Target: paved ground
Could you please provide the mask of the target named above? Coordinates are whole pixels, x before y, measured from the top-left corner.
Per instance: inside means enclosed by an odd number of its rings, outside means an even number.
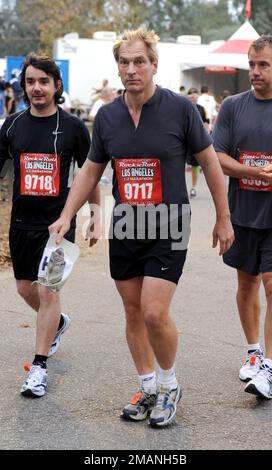
[[[63,309],[71,314],[73,321],[71,328],[64,337],[58,354],[48,361],[49,381],[48,394],[41,399],[32,400],[21,397],[19,391],[25,377],[23,363],[32,359],[33,354],[35,327],[35,316],[16,294],[12,273],[8,271],[0,274],[1,366],[0,424],[1,428],[0,449],[110,449],[151,450],[161,449],[270,449],[272,440],[272,402],[259,400],[243,392],[243,385],[236,376],[245,352],[245,344],[235,307],[235,272],[224,266],[216,250],[211,249],[211,234],[214,217],[211,201],[201,175],[198,198],[192,202],[193,218],[193,232],[187,264],[172,305],[172,315],[177,324],[180,340],[177,362],[177,370],[183,390],[183,397],[178,412],[177,423],[166,429],[157,430],[149,429],[146,423],[132,423],[119,420],[119,413],[122,407],[136,390],[137,382],[134,369],[125,342],[122,306],[108,272],[107,241],[101,241],[90,253],[85,250],[62,293]],[[104,186],[103,193],[109,193],[109,186]]]

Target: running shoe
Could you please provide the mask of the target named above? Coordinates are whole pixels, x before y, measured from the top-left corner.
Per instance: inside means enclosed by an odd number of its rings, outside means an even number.
[[[48,356],[49,357],[56,353],[60,345],[61,336],[69,327],[71,323],[71,321],[70,317],[66,314],[62,313],[61,315],[64,321],[62,326],[59,330],[58,328],[56,335],[52,344],[49,351]]]
[[[263,363],[263,353],[262,351],[258,349],[247,353],[247,357],[245,362],[240,369],[239,374],[239,376],[240,380],[245,381],[247,382],[251,380],[256,376],[260,369]]]
[[[156,397],[156,394],[150,394],[140,389],[133,397],[130,403],[123,408],[121,415],[122,418],[134,421],[141,421],[146,419],[151,410],[154,405]]]
[[[156,398],[155,404],[152,411],[150,415],[149,424],[154,427],[159,426],[164,426],[169,424],[175,419],[177,409],[177,405],[181,398],[182,394],[181,389],[178,384],[176,388],[172,389],[164,385],[160,385],[160,388]]]
[[[47,384],[47,370],[38,365],[32,365],[28,376],[26,381],[21,389],[21,395],[28,397],[41,397],[45,395]]]
[[[191,188],[190,193],[190,198],[195,198],[197,195],[196,189],[195,188]]]
[[[253,394],[258,396],[262,398],[271,399],[272,397],[272,369],[266,364],[264,362],[259,371],[255,377],[247,384],[245,388],[245,392]]]

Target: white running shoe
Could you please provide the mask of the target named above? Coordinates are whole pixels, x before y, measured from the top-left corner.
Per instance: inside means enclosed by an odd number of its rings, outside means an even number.
[[[190,193],[190,198],[196,198],[197,194],[196,189],[195,188],[191,188]]]
[[[253,394],[263,398],[271,399],[272,397],[272,368],[270,368],[267,364],[263,364],[260,370],[256,376],[256,377],[251,380],[246,386],[245,388],[245,392]]]
[[[240,380],[245,381],[247,382],[251,380],[256,376],[260,369],[263,363],[263,353],[262,351],[258,349],[251,352],[247,354],[247,357],[245,362],[240,369],[239,374],[239,376]]]
[[[58,330],[57,331],[56,335],[52,344],[49,351],[48,356],[49,357],[56,353],[60,345],[61,336],[69,327],[71,323],[71,321],[70,317],[66,314],[62,313],[61,315],[64,321],[64,322],[61,328]]]
[[[41,397],[45,395],[47,384],[47,370],[38,365],[32,365],[28,376],[26,381],[21,389],[21,395],[28,397]]]
[[[150,414],[149,423],[152,427],[163,426],[170,424],[175,418],[177,409],[177,405],[181,398],[182,394],[181,389],[178,384],[176,388],[172,389],[164,385],[160,385],[159,391],[156,398],[155,404]]]

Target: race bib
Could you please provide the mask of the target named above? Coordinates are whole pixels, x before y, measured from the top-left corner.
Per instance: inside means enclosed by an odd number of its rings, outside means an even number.
[[[53,154],[27,153],[22,153],[20,156],[20,166],[21,174],[20,193],[21,195],[36,196],[50,196],[55,197],[59,195],[60,169],[60,156]]]
[[[240,152],[239,160],[241,164],[251,167],[263,167],[267,165],[272,163],[272,155],[267,153],[259,152]],[[245,178],[241,178],[239,181],[239,187],[242,189],[257,191],[272,191],[272,186],[270,183],[256,179]]]
[[[133,205],[147,205],[152,204],[156,205],[162,203],[162,191],[161,178],[160,159],[145,158],[147,159],[115,159],[115,167],[118,184],[118,188],[122,203]]]

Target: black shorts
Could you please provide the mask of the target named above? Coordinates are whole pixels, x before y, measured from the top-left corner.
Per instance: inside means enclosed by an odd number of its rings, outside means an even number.
[[[257,276],[259,273],[272,272],[272,229],[257,229],[239,226],[234,224],[233,227],[234,228],[235,240],[230,249],[223,255],[223,259],[226,264],[253,276]]]
[[[9,240],[10,252],[13,266],[14,276],[16,280],[28,280],[33,281],[37,280],[39,264],[44,249],[48,240],[49,236],[48,230],[35,231],[33,230],[24,230],[10,227],[9,236]],[[75,228],[71,228],[64,237],[73,243],[75,239]]]
[[[182,273],[186,257],[187,250],[172,250],[172,239],[139,240],[135,239],[131,240],[126,239],[120,240],[114,238],[109,240],[110,260],[110,269],[111,275],[114,280],[126,280],[140,276],[148,276],[167,280],[177,284]]]
[[[194,155],[187,155],[186,160],[188,164],[194,167],[198,167],[199,165],[199,164],[197,160]]]

